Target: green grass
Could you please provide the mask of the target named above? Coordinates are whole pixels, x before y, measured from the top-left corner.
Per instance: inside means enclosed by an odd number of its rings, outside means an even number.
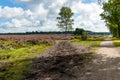
[[[87,41],[104,41],[105,39],[105,37],[101,37],[97,38],[88,38]]]
[[[99,41],[95,40],[97,41],[93,40],[88,41],[88,40],[83,41],[79,39],[74,39],[70,40],[72,43],[82,46],[86,46],[91,47],[92,51],[96,51],[100,45],[100,43],[103,41],[101,40],[97,40]]]
[[[47,49],[51,47],[50,45],[46,44],[42,44],[40,45],[33,45],[35,46],[21,48],[8,50],[0,50],[0,80],[23,80],[24,74],[29,70],[28,67],[30,63],[30,60],[28,59],[33,58],[38,55],[42,53]]]
[[[117,39],[113,40],[113,42],[116,47],[120,47],[120,39]]]
[[[90,40],[92,41],[85,40],[87,41],[83,41],[78,39],[74,39],[70,41],[76,44],[79,44],[81,46],[88,46],[95,47],[99,47],[99,46],[102,41],[94,41]]]

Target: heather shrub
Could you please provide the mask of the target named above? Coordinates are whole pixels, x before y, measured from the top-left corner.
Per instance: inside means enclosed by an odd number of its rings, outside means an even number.
[[[84,46],[79,47],[67,41],[62,41],[57,44],[52,48],[47,51],[43,54],[36,58],[32,59],[32,62],[30,68],[30,72],[27,73],[26,76],[25,80],[35,80],[33,79],[40,80],[46,80],[48,78],[51,80],[71,80],[71,78],[75,78],[76,76],[76,72],[77,74],[82,66],[83,68],[83,64],[90,61],[92,58],[91,54],[90,49],[89,47],[82,47]]]

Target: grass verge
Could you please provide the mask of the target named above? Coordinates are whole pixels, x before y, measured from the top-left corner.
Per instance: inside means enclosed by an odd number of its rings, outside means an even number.
[[[93,40],[90,41],[86,40],[88,41],[83,41],[78,39],[74,39],[70,41],[76,44],[79,44],[81,46],[88,46],[95,47],[99,47],[99,46],[102,41],[91,41]]]
[[[117,40],[113,40],[113,42],[116,47],[120,47],[120,39],[115,39]]]

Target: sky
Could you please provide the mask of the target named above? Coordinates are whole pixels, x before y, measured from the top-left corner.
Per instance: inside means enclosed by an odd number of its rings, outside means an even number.
[[[11,33],[22,32],[39,31],[58,31],[60,30],[56,24],[57,24],[57,22],[56,17],[57,17],[61,7],[63,6],[67,6],[71,8],[74,13],[73,20],[74,18],[74,23],[73,28],[83,28],[86,30],[88,30],[98,32],[108,32],[108,30],[105,24],[104,19],[103,21],[99,15],[103,12],[103,11],[97,1],[98,0],[0,0],[0,33]]]

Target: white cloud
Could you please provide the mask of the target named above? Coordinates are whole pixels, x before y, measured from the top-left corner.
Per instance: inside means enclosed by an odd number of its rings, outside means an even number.
[[[19,1],[25,2],[29,2],[31,0],[21,0]]]
[[[107,26],[106,28],[105,24],[103,20],[102,21],[100,15],[103,11],[97,3],[91,3],[87,4],[83,3],[73,3],[72,6],[72,8],[76,15],[77,13],[77,15],[75,18],[74,16],[75,20],[75,27],[78,27],[83,28],[87,30],[95,31],[99,32],[97,31],[105,32],[103,31],[108,31]]]
[[[0,5],[0,18],[5,18],[3,19],[7,18],[5,19],[12,18],[23,18],[32,16],[34,14],[28,9],[29,10],[25,10],[22,8],[18,7],[14,7],[12,8],[7,6],[5,7],[1,7]]]
[[[39,4],[35,9],[34,12],[35,10],[34,15],[36,15],[36,16],[41,18],[44,19],[46,18],[48,14],[48,10],[43,7],[43,4]]]
[[[24,9],[19,7],[1,7],[0,5],[0,19],[11,19],[5,22],[1,23],[0,24],[0,29],[5,27],[6,30],[10,31],[12,31],[7,29],[12,28],[14,31],[11,32],[21,32],[19,31],[23,30],[22,32],[26,31],[39,30],[44,31],[48,31],[59,30],[56,25],[56,18],[58,14],[59,10],[63,5],[67,5],[67,6],[71,7],[75,15],[74,16],[75,23],[74,28],[79,27],[83,28],[87,30],[98,31],[108,31],[105,25],[104,21],[102,21],[99,15],[102,11],[102,10],[98,4],[96,3],[82,3],[82,0],[35,0],[17,0],[17,2],[26,4],[28,7],[28,9]],[[4,29],[2,31],[6,32]],[[15,29],[17,30],[14,30]]]
[[[22,28],[27,27],[38,27],[40,23],[38,20],[32,21],[25,19],[12,19],[11,22],[7,22],[1,25],[4,26],[16,28],[21,27],[19,28],[24,27]]]
[[[25,14],[24,13],[22,8],[16,8],[4,7],[5,8],[0,7],[0,15],[1,13],[0,17],[3,18],[10,18],[17,17],[21,17]]]

